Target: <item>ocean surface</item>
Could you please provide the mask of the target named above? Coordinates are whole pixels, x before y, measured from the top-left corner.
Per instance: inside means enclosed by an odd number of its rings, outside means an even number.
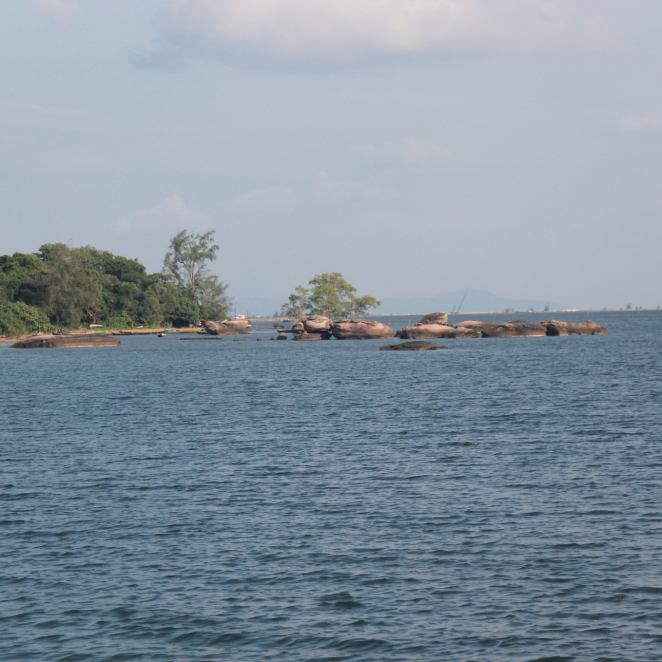
[[[247,340],[128,337],[121,348],[34,350],[0,349],[0,660],[50,661],[408,661],[662,661],[662,312],[591,313],[590,317],[610,330],[607,336],[436,341],[450,350],[431,352],[379,352],[385,341],[257,342],[272,331],[253,332]],[[556,314],[555,318],[585,321],[587,314]],[[516,314],[533,322],[551,314]],[[388,320],[396,328],[410,318]]]

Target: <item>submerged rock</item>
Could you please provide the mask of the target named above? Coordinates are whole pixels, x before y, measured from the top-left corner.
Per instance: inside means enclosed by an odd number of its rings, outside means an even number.
[[[249,320],[228,320],[220,321],[206,320],[201,323],[208,333],[212,335],[239,335],[248,334],[252,327]]]
[[[389,326],[380,322],[371,320],[361,319],[356,320],[351,319],[337,321],[333,323],[332,332],[334,337],[338,339],[380,339],[391,338],[395,335],[393,329]]]
[[[564,322],[556,320],[542,321],[542,325],[546,327],[547,331],[546,335],[551,336],[584,335],[604,335],[608,334],[607,330],[602,326],[589,319],[586,323],[580,323]]]
[[[413,341],[396,344],[388,345],[380,347],[380,350],[389,351],[420,351],[444,349],[450,349],[446,347],[435,345],[434,343],[427,341]]]
[[[88,336],[78,335],[80,336],[58,336],[36,337],[23,340],[13,344],[10,348],[81,348],[122,346],[121,342],[118,338],[106,336],[98,336],[94,335]]]

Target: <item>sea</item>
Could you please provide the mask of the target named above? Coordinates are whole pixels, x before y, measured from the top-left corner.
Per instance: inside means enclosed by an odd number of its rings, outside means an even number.
[[[0,661],[60,662],[387,661],[648,662],[662,659],[662,311],[626,311],[589,313],[518,313],[517,319],[593,320],[607,327],[608,336],[438,340],[442,351],[382,352],[379,347],[392,341],[277,342],[269,323],[245,337],[157,336],[123,338],[120,348],[20,350],[0,347]],[[395,329],[418,317],[387,318]],[[482,318],[502,322],[513,314]]]

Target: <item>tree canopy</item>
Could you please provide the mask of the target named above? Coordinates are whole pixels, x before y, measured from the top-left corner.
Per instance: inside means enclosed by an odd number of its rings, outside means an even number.
[[[347,282],[339,272],[326,272],[314,276],[309,282],[312,288],[297,287],[294,293],[289,296],[288,301],[282,308],[282,314],[292,317],[317,314],[337,319],[365,315],[369,309],[378,307],[382,303],[373,297],[368,295],[360,297],[355,296],[356,288]]]

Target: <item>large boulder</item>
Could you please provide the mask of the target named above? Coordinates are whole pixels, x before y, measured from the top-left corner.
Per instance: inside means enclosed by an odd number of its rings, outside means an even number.
[[[466,320],[459,323],[455,324],[455,328],[468,328],[473,330],[479,333],[486,329],[491,329],[496,328],[497,324],[493,322],[487,322],[470,320]]]
[[[327,340],[331,338],[331,327],[333,323],[331,319],[327,317],[318,315],[309,315],[295,319],[292,325],[293,340]]]
[[[426,314],[420,322],[416,323],[417,326],[420,325],[436,324],[443,325],[448,325],[448,314],[443,312],[436,312],[434,313]]]
[[[332,329],[333,336],[338,339],[381,339],[394,337],[394,330],[389,326],[380,322],[366,319],[346,319],[334,322]]]
[[[585,323],[580,323],[564,322],[556,320],[541,321],[541,324],[546,327],[548,336],[586,335],[606,335],[608,333],[604,327],[590,320]]]
[[[422,339],[445,338],[474,338],[479,336],[479,332],[473,329],[465,327],[460,328],[437,324],[418,324],[413,327],[407,327],[398,331],[396,335],[402,339]]]
[[[541,324],[523,323],[513,323],[510,322],[498,325],[490,329],[487,328],[482,331],[483,338],[501,338],[524,337],[537,337],[547,335],[547,327]]]
[[[87,335],[72,335],[68,336],[47,336],[35,337],[22,340],[12,345],[11,348],[82,348],[122,346],[121,341],[117,338],[107,336]]]
[[[237,335],[248,334],[251,328],[251,324],[249,320],[231,320],[217,321],[207,320],[202,321],[202,325],[210,335]]]

